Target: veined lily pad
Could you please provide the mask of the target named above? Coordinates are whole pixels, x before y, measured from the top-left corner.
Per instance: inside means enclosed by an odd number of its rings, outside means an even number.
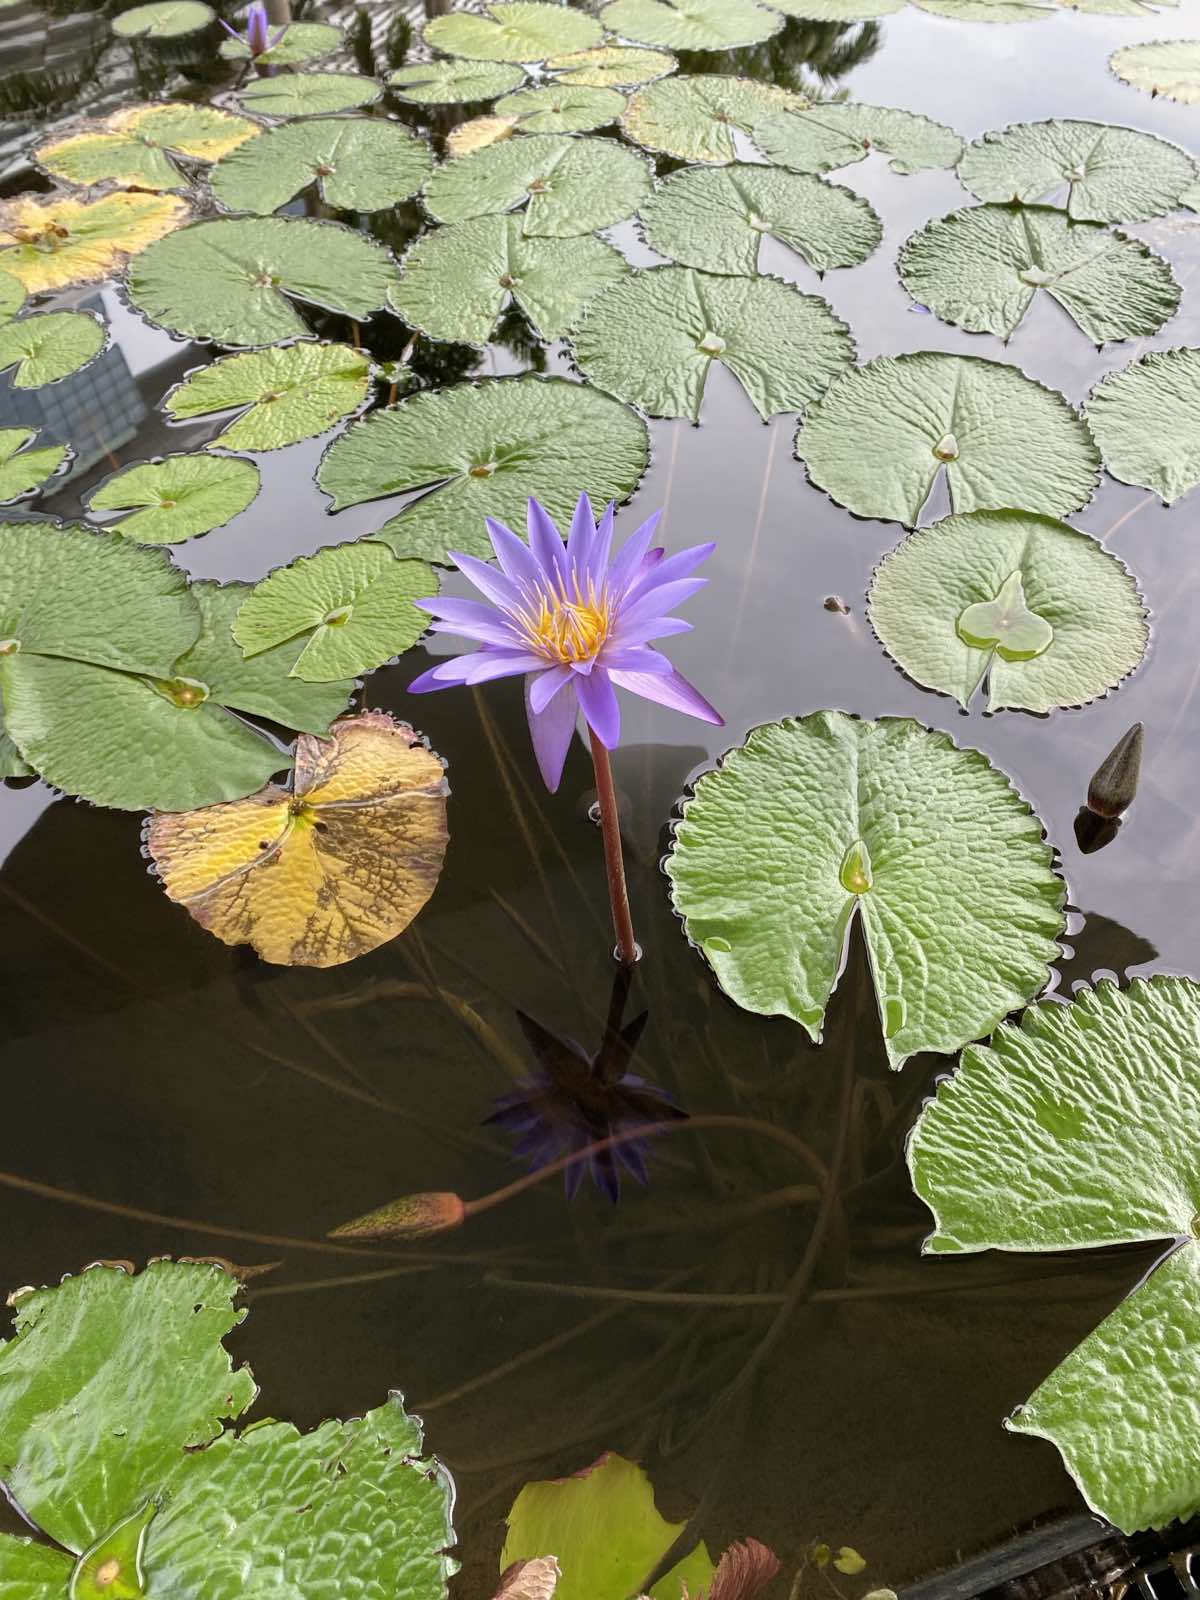
[[[492,146],[436,169],[425,191],[425,207],[435,219],[448,223],[508,211],[526,202],[523,224],[526,235],[572,237],[608,227],[633,215],[650,191],[652,180],[646,160],[612,140],[602,138],[585,140],[556,135],[532,135]]]
[[[390,305],[408,324],[435,339],[481,344],[487,341],[504,306],[510,299],[520,306],[543,339],[557,339],[576,323],[589,302],[604,289],[628,275],[630,269],[620,253],[599,239],[588,236],[575,239],[526,238],[518,215],[482,217],[435,230],[420,238],[405,258],[399,283],[391,290]]]
[[[158,191],[184,188],[189,180],[171,156],[206,163],[213,162],[262,133],[259,124],[214,107],[184,103],[154,103],[121,109],[103,120],[85,123],[76,132],[39,147],[34,154],[38,163],[51,175],[73,185],[90,186],[107,182],[123,187]]]
[[[123,536],[147,544],[174,544],[211,531],[232,520],[252,504],[261,488],[260,474],[254,463],[239,457],[181,454],[118,469],[91,492],[87,503],[90,514],[129,510],[134,513],[108,525]]]
[[[556,55],[598,46],[604,33],[595,19],[566,5],[543,3],[538,0],[500,0],[487,4],[484,15],[456,10],[431,19],[424,26],[424,40],[432,47],[452,55],[494,62],[539,62]]]
[[[58,444],[29,448],[38,433],[32,427],[0,428],[0,504],[7,504],[20,499],[36,490],[52,477],[62,471],[74,454],[67,446]]]
[[[224,357],[189,374],[164,397],[161,408],[176,422],[236,409],[241,413],[207,445],[207,449],[264,451],[280,448],[316,436],[359,409],[369,396],[372,364],[368,356],[345,345],[305,342]]]
[[[397,560],[385,545],[362,540],[316,552],[272,573],[250,592],[235,620],[232,633],[248,658],[282,643],[303,637],[306,643],[290,674],[314,683],[359,676],[380,667],[416,643],[429,626],[429,614],[416,608],[415,601],[435,595],[439,586],[432,568],[424,562]]]
[[[558,81],[576,86],[627,89],[667,76],[676,70],[677,63],[674,57],[665,52],[615,45],[603,46],[554,57],[544,64]]]
[[[609,32],[634,43],[670,50],[728,50],[762,43],[784,26],[781,14],[749,0],[613,0],[601,10],[600,21]]]
[[[788,108],[803,109],[805,101],[774,85],[740,77],[702,74],[663,79],[640,90],[630,101],[621,123],[626,136],[646,148],[690,161],[722,163],[737,160],[738,152],[734,137],[735,129],[749,135],[758,122]]]
[[[1168,506],[1200,483],[1200,349],[1178,348],[1166,351],[1154,351],[1123,370],[1109,375],[1096,385],[1087,402],[1087,416],[1107,468],[1115,478],[1154,490]]]
[[[1185,977],[1135,978],[1126,991],[1109,982],[1078,992],[1070,1005],[1047,1002],[1027,1010],[1018,1026],[1001,1026],[988,1044],[965,1050],[959,1071],[940,1082],[910,1136],[908,1156],[914,1187],[934,1213],[935,1229],[924,1249],[941,1254],[994,1249],[1037,1252],[1101,1248],[1133,1242],[1166,1240],[1169,1250],[1147,1278],[1060,1364],[1007,1423],[1011,1429],[1053,1441],[1092,1509],[1127,1533],[1190,1517],[1200,1505],[1200,1445],[1190,1422],[1190,1399],[1200,1382],[1200,1250],[1195,1239],[1200,1187],[1192,1130],[1200,1113],[1200,986]]]
[[[698,423],[709,367],[717,359],[734,372],[763,420],[779,412],[799,410],[818,398],[855,359],[850,332],[825,301],[772,277],[718,277],[685,267],[665,266],[638,273],[594,300],[573,338],[579,368],[597,385],[657,416],[685,416]]]
[[[4,1573],[2,1594],[5,1600],[36,1600],[42,1596],[66,1594],[75,1563],[71,1557],[59,1549],[7,1534],[0,1534],[0,1572]],[[5,774],[0,761],[0,775],[20,776],[20,773]]]
[[[1197,179],[1196,163],[1186,152],[1160,138],[1140,130],[1085,121],[1053,120],[1047,122],[1019,124],[984,135],[966,148],[958,167],[958,176],[966,188],[981,200],[1032,202],[1057,199],[1065,189],[1067,214],[1073,219],[1106,223],[1146,221],[1174,210]]]
[[[807,21],[851,23],[881,18],[904,9],[905,0],[773,0],[773,5],[788,16]]]
[[[94,312],[43,312],[0,325],[0,371],[15,366],[12,382],[15,389],[32,389],[56,382],[84,368],[107,348],[109,330],[103,319]]]
[[[304,117],[343,112],[372,104],[379,99],[383,88],[374,79],[351,73],[330,71],[312,71],[271,77],[256,78],[238,89],[238,99],[243,106],[259,114],[282,118]]]
[[[1117,50],[1109,58],[1109,66],[1116,76],[1133,87],[1157,96],[1187,104],[1200,103],[1200,40],[1194,38],[1152,42],[1127,46]]]
[[[25,304],[27,297],[24,287],[19,280],[10,273],[0,271],[0,326],[17,316]]]
[[[985,204],[969,207],[932,222],[905,243],[898,258],[901,278],[913,298],[944,320],[975,332],[991,332],[1007,340],[1015,331],[1040,289],[1051,295],[1095,344],[1154,334],[1177,310],[1181,292],[1168,263],[1138,240],[1095,223],[1071,221],[1063,212],[1047,207]]]
[[[520,87],[526,81],[523,69],[516,65],[453,58],[432,60],[404,66],[393,72],[388,79],[388,86],[399,98],[421,104],[461,104],[492,99]]]
[[[813,176],[759,165],[733,164],[717,168],[686,168],[670,175],[641,209],[640,217],[647,242],[659,253],[686,265],[721,274],[755,275],[762,239],[770,233],[792,248],[817,271],[856,265],[870,256],[882,237],[882,223],[869,203],[851,191]]]
[[[41,196],[25,195],[0,204],[0,269],[18,278],[30,295],[75,285],[103,281],[116,273],[131,258],[187,221],[191,213],[185,201],[179,196],[119,192],[91,201],[60,195]]]
[[[277,44],[260,53],[255,64],[270,66],[297,66],[328,56],[341,46],[343,38],[341,30],[332,24],[317,22],[290,22]],[[250,59],[251,53],[245,40],[226,37],[221,43],[220,53],[226,60],[241,61]]]
[[[508,95],[497,101],[495,111],[497,115],[516,119],[516,127],[522,132],[559,134],[589,132],[616,122],[625,108],[625,97],[615,90],[563,84],[527,89]]]
[[[894,358],[880,358],[847,373],[809,410],[795,447],[814,483],[855,514],[915,525],[940,473],[945,470],[953,510],[1002,509],[1015,505],[1057,517],[1080,509],[1096,490],[1100,460],[1086,424],[1061,394],[1030,379],[1017,368],[977,358],[922,351]]]
[[[136,6],[119,14],[112,21],[113,32],[123,38],[174,39],[206,28],[215,20],[216,12],[201,0],[152,0],[152,3]]]
[[[1053,869],[1053,854],[1030,807],[984,756],[908,719],[857,720],[838,712],[821,712],[757,728],[694,786],[665,864],[676,909],[728,995],[749,1011],[791,1017],[817,1040],[841,964],[848,925],[858,911],[867,943],[889,1060],[897,1068],[916,1051],[950,1052],[985,1033],[1044,988],[1064,923],[1065,886]]]
[[[1145,608],[1131,573],[1095,539],[1054,519],[1015,511],[980,511],[950,517],[913,533],[883,559],[872,580],[868,609],[871,624],[890,655],[921,685],[954,696],[965,709],[986,676],[989,690],[988,709],[1018,708],[1040,713],[1085,704],[1112,689],[1139,666],[1150,638]]]
[[[278,964],[329,967],[354,959],[402,933],[428,900],[440,876],[447,840],[444,764],[410,727],[381,712],[369,712],[334,723],[328,739],[300,738],[296,746],[294,783],[290,791],[273,786],[234,804],[152,819],[146,838],[166,892],[208,930],[228,944],[251,943],[262,959]],[[368,1543],[376,1536],[366,1523]],[[330,1587],[330,1600],[343,1589]]]
[[[1046,18],[1054,13],[1056,6],[1043,0],[913,0],[922,10],[955,20],[991,23],[1015,23]]]
[[[429,142],[399,123],[376,118],[324,118],[287,124],[269,130],[251,145],[243,146],[222,160],[212,173],[211,186],[215,199],[225,210],[270,213],[314,184],[323,200],[337,208],[370,212],[391,206],[417,193],[434,168]]]
[[[821,173],[849,165],[876,151],[886,157],[893,172],[906,176],[922,170],[954,167],[962,153],[963,141],[952,129],[919,115],[897,109],[854,103],[820,103],[806,110],[780,111],[761,119],[752,131],[755,142],[772,163],[803,172]]]
[[[535,494],[553,518],[567,526],[581,490],[597,505],[629,499],[647,467],[649,447],[646,425],[636,414],[609,397],[578,383],[525,375],[418,393],[353,425],[330,445],[318,471],[318,485],[333,497],[334,510],[395,494],[428,491],[371,536],[389,544],[395,553],[449,565],[449,549],[484,557],[491,551],[483,523],[487,515],[510,523],[524,516],[528,497]]]
[[[130,302],[151,322],[170,331],[233,346],[265,345],[308,334],[308,327],[291,303],[294,298],[363,320],[384,305],[396,268],[388,250],[363,235],[335,223],[277,217],[263,218],[224,218],[196,223],[141,255],[128,276]]]

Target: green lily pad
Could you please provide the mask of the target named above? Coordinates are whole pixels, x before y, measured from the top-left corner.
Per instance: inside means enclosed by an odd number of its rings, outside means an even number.
[[[291,302],[296,299],[361,320],[383,307],[396,270],[389,251],[364,235],[335,223],[278,217],[217,219],[195,223],[140,254],[128,275],[130,303],[149,321],[172,332],[233,346],[266,345],[309,334],[309,328]]]
[[[23,760],[15,744],[7,732],[4,721],[2,700],[0,702],[0,779],[31,777],[35,775],[32,768]],[[8,1600],[4,1593],[0,1579],[0,1600]],[[6,1570],[0,1565],[0,1572]],[[4,1536],[0,1536],[1,1544]]]
[[[818,272],[861,264],[882,239],[882,223],[869,203],[849,190],[813,176],[754,164],[732,164],[716,168],[686,168],[670,175],[644,205],[639,215],[646,240],[655,251],[680,263],[715,273],[752,276],[758,271],[759,250],[764,236],[773,235],[798,253]]]
[[[451,55],[494,62],[540,62],[552,56],[598,46],[603,35],[600,25],[585,13],[565,5],[542,3],[538,0],[503,0],[487,4],[483,15],[458,10],[434,17],[424,25],[423,35],[427,45]]]
[[[215,530],[246,510],[256,498],[262,483],[257,466],[241,457],[180,454],[121,468],[103,481],[89,496],[87,503],[90,514],[130,510],[134,513],[108,525],[127,538],[146,544],[174,544]]]
[[[361,408],[369,398],[372,370],[370,357],[344,344],[303,342],[224,357],[189,374],[164,397],[161,407],[172,420],[183,421],[236,409],[240,414],[208,444],[206,449],[267,451],[315,437]]]
[[[28,1539],[0,1533],[0,1600],[42,1600],[45,1596],[66,1594],[74,1565],[72,1558],[62,1551]],[[0,775],[5,775],[1,766]]]
[[[783,25],[782,14],[748,0],[613,0],[600,11],[601,24],[612,34],[630,42],[670,50],[728,50],[758,44],[773,36]]]
[[[625,97],[615,90],[562,84],[527,89],[508,95],[497,101],[494,109],[497,116],[515,118],[518,131],[536,134],[556,134],[589,132],[616,122],[625,108]]]
[[[1004,1025],[986,1045],[965,1050],[959,1071],[939,1083],[910,1136],[908,1158],[915,1188],[934,1213],[935,1231],[924,1245],[927,1252],[1061,1251],[1157,1240],[1170,1242],[1167,1254],[1118,1307],[1057,1367],[1006,1425],[1055,1443],[1091,1509],[1127,1533],[1190,1517],[1200,1506],[1200,1445],[1190,1421],[1190,1398],[1200,1383],[1200,1255],[1196,1240],[1200,1179],[1192,1134],[1200,1107],[1200,986],[1190,979],[1155,975],[1120,989],[1110,981],[1077,993],[1071,1005],[1046,1002],[1026,1012],[1019,1027]]]
[[[215,107],[170,102],[139,105],[121,109],[102,120],[85,122],[76,131],[37,148],[33,157],[49,174],[68,183],[85,187],[108,182],[121,187],[159,191],[186,188],[190,180],[173,157],[210,164],[262,134],[259,124]]]
[[[907,674],[921,685],[954,696],[965,709],[986,676],[989,690],[988,711],[1015,707],[1038,713],[1086,704],[1116,687],[1142,660],[1150,638],[1146,610],[1132,575],[1097,540],[1052,518],[1005,510],[962,513],[915,532],[884,557],[872,580],[867,612],[880,641]]]
[[[909,719],[857,720],[839,712],[820,712],[759,727],[698,783],[685,805],[665,867],[689,937],[710,962],[725,993],[749,1011],[791,1017],[816,1040],[841,967],[848,925],[858,911],[867,944],[889,1060],[897,1069],[916,1051],[951,1052],[988,1031],[1044,988],[1064,924],[1065,885],[1053,870],[1053,853],[1028,805],[983,755]]]
[[[385,545],[364,540],[318,551],[270,574],[249,593],[235,619],[232,633],[248,658],[287,641],[303,638],[303,648],[290,673],[312,683],[359,676],[383,665],[416,643],[429,626],[430,617],[413,603],[436,594],[439,583],[431,567],[423,561],[397,560]]]
[[[264,132],[259,139],[236,150],[218,164],[211,175],[211,193],[224,210],[270,213],[313,185],[326,203],[337,208],[369,212],[387,208],[417,193],[434,168],[429,142],[399,123],[376,118],[321,118],[282,125]]]
[[[550,58],[545,65],[558,81],[580,87],[631,89],[673,73],[678,65],[675,58],[666,52],[615,45],[602,45],[595,48]]]
[[[403,262],[400,280],[390,295],[390,305],[410,326],[435,339],[483,345],[490,337],[498,316],[510,300],[520,306],[541,338],[554,341],[574,326],[591,300],[603,290],[627,276],[630,270],[622,254],[598,238],[526,238],[518,215],[487,216],[437,229],[418,239]]]
[[[30,445],[37,436],[37,429],[23,427],[0,428],[0,504],[9,504],[34,492],[49,479],[62,471],[74,453],[65,445],[57,444],[30,449]]]
[[[979,200],[1033,202],[1056,199],[1066,190],[1066,212],[1072,219],[1105,223],[1127,223],[1152,219],[1174,210],[1197,179],[1196,163],[1184,150],[1141,130],[1085,121],[1053,120],[1047,122],[1019,124],[987,134],[967,147],[958,166],[959,179]]]
[[[1200,349],[1177,348],[1165,351],[1153,351],[1134,364],[1101,380],[1088,396],[1086,415],[1108,471],[1117,479],[1153,490],[1169,506],[1200,483]]]
[[[580,369],[593,383],[655,416],[685,416],[698,423],[709,366],[717,359],[735,374],[763,420],[782,411],[798,411],[817,399],[855,359],[850,331],[821,297],[805,294],[779,279],[718,277],[686,267],[664,266],[637,273],[593,301],[572,340]]]
[[[855,163],[875,150],[887,158],[891,170],[899,175],[954,167],[963,152],[963,141],[952,129],[919,115],[895,109],[855,103],[821,103],[804,110],[774,112],[759,121],[753,131],[754,141],[771,162],[801,172],[822,173]]]
[[[393,72],[388,79],[388,86],[399,98],[421,104],[462,104],[492,99],[518,88],[526,81],[524,71],[517,65],[452,58],[431,60],[404,66]]]
[[[954,20],[990,23],[1015,23],[1043,19],[1053,14],[1058,6],[1038,0],[914,0],[915,4],[922,10]]]
[[[881,18],[903,10],[907,0],[773,0],[773,5],[788,16],[807,21],[830,22],[846,24]]]
[[[872,361],[843,375],[809,410],[795,447],[813,482],[854,514],[915,525],[940,473],[944,470],[954,511],[1020,507],[1059,517],[1080,509],[1095,493],[1101,461],[1087,426],[1061,394],[1030,379],[1017,368],[979,358],[922,352]]]
[[[393,495],[428,490],[370,537],[388,543],[396,555],[449,564],[449,549],[486,557],[490,552],[484,517],[519,523],[533,494],[562,526],[567,526],[581,490],[597,505],[628,500],[648,467],[649,435],[642,419],[613,399],[579,383],[524,375],[416,394],[353,425],[330,445],[318,469],[317,484],[332,497],[334,510]]]
[[[528,236],[571,237],[597,231],[632,216],[650,192],[653,179],[646,159],[607,138],[582,140],[566,136],[531,135],[490,146],[439,167],[425,188],[425,205],[431,216],[442,222],[464,221],[478,216],[508,212],[526,202],[523,225]]]
[[[0,272],[0,326],[17,316],[25,304],[27,297],[25,289],[19,279],[7,272]]]
[[[1109,67],[1117,77],[1131,86],[1155,96],[1187,104],[1200,103],[1200,40],[1194,38],[1151,42],[1127,46],[1117,50],[1109,57]]]
[[[975,332],[991,332],[1007,340],[1016,330],[1039,291],[1048,293],[1098,347],[1106,342],[1154,334],[1177,311],[1181,291],[1168,263],[1138,240],[1093,222],[1074,222],[1055,208],[988,204],[969,207],[932,222],[905,242],[898,261],[901,279],[913,298],[943,320]]]
[[[382,93],[381,85],[371,78],[351,73],[332,71],[312,71],[269,77],[255,78],[238,90],[238,100],[244,107],[261,115],[283,118],[307,117],[347,111],[376,103]]]
[[[154,3],[136,6],[115,17],[112,22],[113,32],[123,38],[174,39],[206,28],[215,20],[216,12],[201,0],[154,0]]]
[[[621,124],[626,136],[645,148],[689,161],[724,163],[738,159],[735,130],[749,135],[758,122],[788,108],[802,108],[806,102],[782,88],[745,78],[704,74],[663,79],[641,90],[631,98]]]
[[[316,22],[291,22],[277,44],[260,53],[256,59],[256,65],[273,66],[291,66],[302,65],[327,56],[339,49],[343,41],[342,31],[332,24]],[[247,61],[251,59],[250,49],[244,40],[225,37],[220,46],[220,56],[231,61]]]

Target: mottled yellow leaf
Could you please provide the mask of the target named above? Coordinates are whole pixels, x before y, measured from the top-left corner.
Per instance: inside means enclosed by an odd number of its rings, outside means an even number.
[[[102,281],[117,272],[129,258],[191,218],[188,205],[180,196],[119,192],[91,201],[58,194],[46,196],[23,194],[0,204],[0,268],[18,279],[30,295],[74,285]]]
[[[182,813],[156,813],[150,821],[146,839],[166,891],[204,927],[228,944],[250,943],[264,960],[283,965],[334,966],[366,953],[401,933],[430,898],[440,873],[447,843],[445,774],[441,760],[410,727],[381,712],[368,712],[333,723],[327,740],[304,734],[297,740],[293,789],[269,785],[250,798]]]
[[[446,153],[452,158],[459,158],[511,137],[519,121],[517,117],[485,115],[473,119],[456,127],[446,138]]]
[[[68,134],[39,147],[33,157],[47,172],[68,183],[86,187],[106,182],[125,189],[172,190],[186,186],[187,178],[170,156],[178,155],[197,162],[212,163],[263,131],[260,125],[246,118],[215,107],[177,102],[139,104],[116,111],[106,118],[82,121]]]
[[[842,1546],[833,1561],[834,1567],[840,1572],[849,1576],[854,1576],[865,1570],[867,1563],[865,1558],[857,1551],[851,1547]]]

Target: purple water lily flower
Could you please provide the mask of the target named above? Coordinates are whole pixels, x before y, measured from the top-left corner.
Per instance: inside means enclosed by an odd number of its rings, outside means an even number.
[[[610,751],[620,743],[620,710],[615,690],[621,688],[719,726],[722,717],[649,641],[688,630],[691,624],[668,614],[707,582],[690,575],[715,549],[711,542],[670,555],[651,545],[662,512],[656,512],[634,532],[614,558],[612,550],[614,508],[610,503],[597,525],[587,494],[579,497],[565,545],[555,523],[536,499],[528,500],[528,544],[497,520],[485,519],[500,570],[472,556],[449,552],[457,565],[484,597],[484,601],[433,597],[416,603],[437,618],[430,631],[454,633],[480,642],[479,650],[438,663],[409,685],[413,693],[525,674],[528,721],[538,764],[548,789],[557,790],[580,709],[599,743]]]
[[[259,0],[254,0],[249,9],[246,20],[245,33],[240,33],[223,19],[219,19],[223,28],[232,38],[246,45],[252,58],[257,58],[268,50],[276,47],[290,26],[286,23],[276,30],[274,37],[270,37],[270,24],[266,5]]]

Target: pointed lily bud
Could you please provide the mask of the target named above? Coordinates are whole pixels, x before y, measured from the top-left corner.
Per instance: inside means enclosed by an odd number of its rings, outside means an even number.
[[[706,1595],[706,1600],[750,1600],[769,1584],[780,1570],[780,1561],[771,1549],[753,1537],[730,1545],[721,1557]],[[684,1585],[684,1600],[689,1592]]]
[[[557,1559],[553,1555],[513,1562],[503,1573],[494,1600],[552,1600],[561,1574]]]
[[[1087,803],[1089,809],[1102,818],[1112,819],[1120,816],[1133,803],[1139,779],[1144,737],[1143,725],[1139,722],[1131,726],[1110,752],[1092,777],[1088,790]]]
[[[457,1227],[465,1220],[466,1208],[461,1196],[452,1192],[424,1192],[403,1197],[334,1229],[327,1236],[331,1238],[380,1242],[415,1239]]]

